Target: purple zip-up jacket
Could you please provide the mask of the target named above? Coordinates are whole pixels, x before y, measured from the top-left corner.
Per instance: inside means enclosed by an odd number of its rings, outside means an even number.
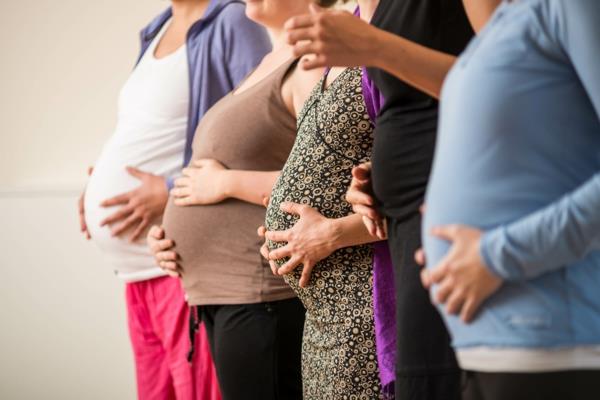
[[[192,153],[192,143],[197,126],[204,114],[219,100],[234,89],[246,75],[248,75],[272,48],[271,42],[265,29],[248,19],[245,14],[245,4],[239,0],[211,0],[204,17],[193,24],[188,31],[186,40],[190,88],[190,96],[187,135],[184,157],[184,167],[189,163]],[[171,7],[157,17],[141,31],[141,51],[138,62],[162,27],[172,16]],[[167,177],[168,187],[172,186],[172,177]]]

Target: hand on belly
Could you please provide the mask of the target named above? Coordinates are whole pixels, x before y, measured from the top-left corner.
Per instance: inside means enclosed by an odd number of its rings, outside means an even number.
[[[118,207],[116,211],[101,221],[100,226],[110,225],[112,236],[118,236],[126,232],[131,231],[129,238],[130,242],[134,242],[144,235],[146,230],[153,221],[162,215],[168,198],[167,188],[165,178],[141,171],[132,167],[127,167],[127,172],[140,181],[140,185],[135,189],[118,195],[103,201],[100,205],[103,207]]]
[[[451,225],[447,226],[437,227],[432,230],[432,235],[440,239],[451,242],[451,246],[445,257],[432,268],[423,270],[422,280],[425,287],[429,288],[434,284],[438,285],[435,295],[435,301],[439,304],[445,304],[447,313],[460,315],[461,319],[466,323],[471,322],[483,301],[499,289],[503,281],[489,270],[485,265],[480,255],[481,231],[475,228],[461,225]],[[420,256],[424,262],[424,255],[420,254]]]
[[[317,263],[326,258],[338,249],[338,236],[334,221],[323,216],[315,209],[308,206],[295,203],[282,203],[280,207],[281,211],[298,216],[296,224],[290,229],[283,231],[261,231],[266,239],[272,242],[286,242],[284,246],[263,254],[271,261],[280,260],[286,258],[290,259],[279,268],[275,268],[272,262],[271,266],[274,274],[283,275],[293,272],[299,265],[303,266],[301,278],[299,283],[300,287],[307,287],[312,270]]]

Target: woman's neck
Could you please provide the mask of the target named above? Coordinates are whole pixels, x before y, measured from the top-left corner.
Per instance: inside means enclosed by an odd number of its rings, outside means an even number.
[[[202,18],[211,0],[172,0],[172,13],[174,21],[181,21],[194,22]]]
[[[289,46],[285,39],[285,36],[283,27],[275,28],[271,28],[267,27],[267,30],[269,34],[272,39],[273,45],[273,51],[276,51],[286,47],[287,46]]]
[[[358,4],[360,8],[360,18],[368,22],[371,20],[379,3],[379,0],[358,0]]]

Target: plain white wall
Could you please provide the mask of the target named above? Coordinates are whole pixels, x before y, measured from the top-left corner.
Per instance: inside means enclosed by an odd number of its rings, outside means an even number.
[[[155,0],[21,0],[15,1],[1,0],[0,5],[0,48],[3,52],[0,67],[0,119],[2,123],[0,170],[0,185],[70,185],[81,182],[85,174],[85,166],[92,163],[99,153],[101,145],[110,134],[114,126],[118,90],[134,65],[139,48],[138,31],[158,12],[169,5],[169,1]]]
[[[1,250],[3,255],[0,287],[0,399],[13,400],[123,400],[135,398],[133,363],[127,335],[122,284],[115,279],[110,267],[102,262],[100,255],[94,246],[80,238],[76,228],[77,222],[74,211],[75,196],[64,194],[52,196],[42,192],[3,196],[0,200],[0,219],[3,229]]]
[[[75,204],[79,190],[84,182],[86,166],[93,163],[114,126],[118,90],[134,65],[139,47],[138,32],[152,17],[170,3],[159,0],[21,0],[15,1],[1,0],[0,5],[0,47],[2,54],[0,65],[0,220],[1,224],[0,243],[2,274],[0,281],[0,399],[15,400],[126,400],[135,398],[134,372],[126,325],[122,283],[118,282],[94,246],[79,235]]]

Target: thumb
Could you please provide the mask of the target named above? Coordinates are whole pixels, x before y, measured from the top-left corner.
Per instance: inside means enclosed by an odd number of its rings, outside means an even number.
[[[193,165],[196,167],[200,168],[208,166],[211,162],[213,160],[207,159],[199,159],[194,161],[193,160]]]
[[[435,227],[431,230],[431,235],[440,239],[452,242],[456,239],[459,231],[460,227],[456,225],[448,225]]]
[[[164,238],[164,231],[162,227],[157,225],[153,225],[149,232],[149,235],[155,239],[160,240]]]
[[[141,179],[148,174],[136,168],[129,166],[125,168],[126,169],[128,173],[138,179]]]
[[[323,8],[314,3],[311,3],[309,6],[309,7],[311,14],[317,14],[323,12],[324,10]]]
[[[356,179],[360,181],[367,181],[370,177],[370,175],[369,170],[362,166],[357,166],[352,169],[352,176]]]
[[[270,198],[269,196],[265,196],[265,198],[264,196],[262,200],[262,204],[266,209],[269,206]]]
[[[265,238],[266,230],[267,229],[263,226],[261,226],[257,229],[257,233],[259,237],[264,238]]]

